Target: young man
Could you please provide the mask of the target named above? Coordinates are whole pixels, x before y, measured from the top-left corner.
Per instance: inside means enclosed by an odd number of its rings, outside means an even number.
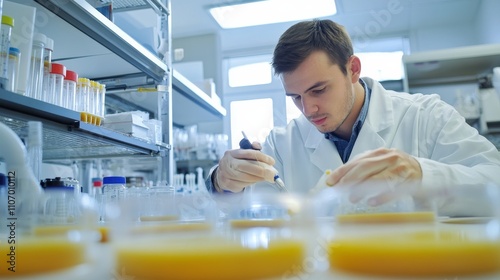
[[[491,183],[500,183],[500,154],[496,147],[465,122],[464,118],[451,106],[444,102],[436,95],[409,94],[385,90],[380,83],[369,78],[360,78],[361,62],[353,53],[351,40],[342,26],[329,20],[312,20],[298,23],[289,28],[280,38],[275,50],[272,64],[276,73],[281,79],[286,93],[302,112],[302,116],[290,122],[286,128],[274,128],[261,148],[259,143],[252,144],[257,150],[245,150],[239,149],[227,151],[211,175],[214,191],[240,192],[249,185],[262,181],[272,182],[276,171],[268,166],[274,166],[291,192],[306,193],[312,188],[327,169],[333,170],[326,180],[326,185],[335,186],[379,181],[390,182],[396,187],[415,183],[424,190],[439,186],[451,187],[460,186],[473,188]]]

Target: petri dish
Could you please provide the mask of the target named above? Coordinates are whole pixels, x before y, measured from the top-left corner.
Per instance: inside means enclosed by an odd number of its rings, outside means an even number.
[[[252,247],[223,238],[209,237],[194,237],[192,238],[177,238],[152,241],[152,240],[133,243],[126,246],[119,246],[116,250],[116,269],[123,272],[129,277],[135,277],[139,279],[165,279],[165,275],[170,279],[186,280],[197,279],[217,279],[221,280],[230,279],[256,279],[281,276],[293,267],[301,264],[304,256],[304,247],[300,241],[288,240],[277,240],[271,241],[264,245]]]
[[[319,234],[327,243],[330,271],[335,272],[342,271],[357,275],[412,278],[417,277],[475,277],[481,275],[500,273],[500,218],[497,202],[500,198],[498,187],[456,186],[414,191],[407,187],[408,192],[397,192],[387,204],[374,206],[369,203],[369,198],[380,195],[375,184],[375,190],[368,190],[366,194],[353,193],[348,189],[330,189],[315,198],[316,213],[319,226]],[[476,213],[482,215],[455,218],[441,217],[445,214],[466,214]],[[353,195],[361,197],[361,199],[353,199]]]

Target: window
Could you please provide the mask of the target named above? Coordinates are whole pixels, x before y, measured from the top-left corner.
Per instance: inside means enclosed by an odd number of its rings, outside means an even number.
[[[259,62],[257,63],[253,63],[232,67],[228,71],[228,78],[230,87],[238,87],[269,84],[272,82],[272,68],[270,62]]]
[[[291,97],[286,97],[286,110],[287,124],[293,119],[299,117],[302,113],[297,107],[294,103]]]
[[[231,136],[231,146],[233,149],[239,147],[239,142],[242,138],[242,132],[246,132],[245,133],[251,142],[257,141],[262,143],[274,125],[273,118],[273,102],[271,98],[264,98],[262,99],[257,99],[234,101],[230,102],[230,114]]]
[[[402,61],[403,51],[396,51],[394,52],[370,52],[356,53],[355,55],[359,57],[361,61],[361,77],[369,77],[379,81],[396,80],[403,79],[404,75],[403,65]]]

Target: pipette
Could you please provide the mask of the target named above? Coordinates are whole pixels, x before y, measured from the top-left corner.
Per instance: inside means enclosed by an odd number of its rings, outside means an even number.
[[[239,143],[240,148],[243,149],[253,149],[255,150],[252,146],[251,142],[248,139],[245,133],[242,130],[243,138]],[[288,192],[284,184],[284,183],[277,173],[276,173],[274,177],[274,181],[276,185],[281,192]]]

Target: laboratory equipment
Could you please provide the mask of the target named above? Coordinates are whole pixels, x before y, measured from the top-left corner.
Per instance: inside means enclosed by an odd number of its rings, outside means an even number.
[[[43,123],[38,121],[28,121],[28,138],[26,142],[26,145],[28,157],[28,161],[30,165],[34,175],[38,182],[42,179],[40,177],[41,173],[43,154]]]
[[[44,98],[44,101],[51,103],[58,106],[63,106],[63,97],[64,81],[66,74],[66,68],[63,64],[53,63],[52,62],[50,72],[46,81],[47,85],[45,86],[46,90]]]
[[[43,83],[44,69],[44,51],[46,39],[46,35],[39,33],[35,33],[33,36],[32,46],[31,51],[32,49],[31,56],[30,67],[28,71],[28,78],[26,88],[26,95],[30,97],[35,99],[42,100]]]
[[[50,88],[50,80],[52,64],[52,57],[54,45],[54,40],[46,36],[45,40],[43,54],[43,71],[42,96],[42,100],[50,103],[54,103],[52,99],[54,97],[49,94]]]
[[[353,274],[403,278],[416,277],[471,277],[500,271],[500,245],[499,208],[497,204],[499,197],[498,186],[491,185],[483,186],[441,186],[431,189],[422,189],[410,191],[419,206],[431,205],[436,201],[445,201],[449,200],[468,201],[463,207],[477,208],[480,203],[490,210],[481,213],[485,216],[463,217],[438,216],[431,206],[426,212],[415,204],[414,209],[391,209],[395,212],[361,213],[344,214],[340,211],[332,211],[331,220],[323,219],[319,227],[319,235],[325,239],[331,270],[348,272]],[[332,209],[331,205],[342,204],[343,191],[338,187],[327,189],[312,202],[319,212],[325,213],[325,207]],[[401,192],[408,190],[401,186]]]
[[[480,133],[483,134],[495,133],[500,132],[500,94],[498,94],[493,86],[491,76],[484,76],[479,81],[479,96],[481,105],[480,126]]]
[[[18,90],[18,84],[19,68],[21,56],[21,53],[19,49],[14,47],[10,47],[9,50],[8,69],[8,73],[7,75],[8,79],[7,90],[13,92],[17,92]]]
[[[72,110],[76,111],[76,92],[77,88],[78,74],[74,71],[70,70],[66,70],[66,75],[64,79],[63,86],[63,102],[62,106],[70,110]]]
[[[14,25],[14,19],[8,16],[2,15],[1,17],[0,40],[0,88],[7,89],[8,85],[8,67],[9,51],[11,40],[12,29]]]
[[[126,178],[122,176],[107,176],[103,178],[103,185],[102,187],[104,208],[110,208],[116,206],[125,199],[126,191]],[[101,216],[104,221],[108,220],[107,219],[107,210]]]
[[[288,191],[285,186],[284,183],[277,173],[277,171],[274,177],[274,178],[274,180],[276,185],[281,192],[286,192]],[[244,132],[242,132],[242,133],[244,137],[239,143],[240,148],[243,149],[253,149],[251,142],[249,141]]]

